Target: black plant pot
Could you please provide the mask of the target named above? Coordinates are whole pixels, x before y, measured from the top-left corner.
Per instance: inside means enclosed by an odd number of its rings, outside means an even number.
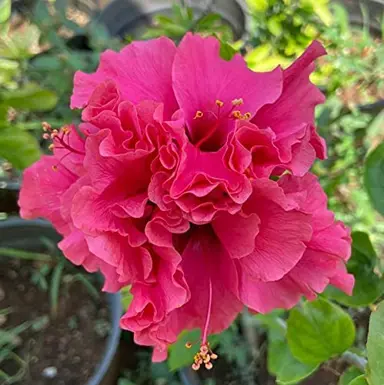
[[[17,204],[20,187],[20,183],[17,181],[9,181],[6,179],[0,179],[0,212],[10,214],[18,214],[19,208]]]
[[[100,13],[99,21],[107,27],[112,36],[118,36],[122,37],[129,35],[135,37],[139,37],[151,24],[153,16],[157,14],[167,15],[171,15],[172,7],[176,0],[114,0],[105,7],[105,9]],[[230,25],[233,31],[235,38],[241,38],[244,34],[246,30],[246,19],[245,4],[243,0],[191,0],[185,2],[193,8],[194,12],[198,16],[205,12],[209,6],[211,11],[220,14],[224,21]]]
[[[382,37],[381,25],[381,21],[384,16],[384,0],[335,0],[332,2],[338,3],[344,6],[348,12],[349,20],[351,24],[362,28],[366,22],[368,23],[372,36],[380,38]],[[358,106],[361,111],[376,114],[384,109],[384,100],[378,100],[377,102]],[[363,10],[367,11],[368,19],[364,20]]]
[[[346,9],[349,15],[349,19],[351,24],[360,26],[364,25],[364,21],[363,10],[364,8],[368,13],[369,18],[367,21],[370,28],[372,34],[375,36],[381,37],[381,20],[383,16],[384,8],[384,0],[334,0],[335,4],[336,3],[342,4]]]
[[[61,237],[59,235],[47,221],[41,220],[35,220],[27,221],[14,216],[8,219],[0,222],[0,247],[4,247],[37,251],[41,248],[41,237],[48,238],[55,242],[59,241]],[[105,349],[103,355],[92,376],[85,385],[100,385],[104,384],[103,379],[109,377],[107,373],[116,354],[120,339],[121,330],[119,325],[119,321],[122,313],[121,300],[120,294],[106,294],[109,309],[111,325],[111,331],[106,341]],[[113,381],[107,383],[115,383],[116,377]]]

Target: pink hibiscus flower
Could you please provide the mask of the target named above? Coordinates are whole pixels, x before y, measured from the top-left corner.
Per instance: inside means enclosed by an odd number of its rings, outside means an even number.
[[[267,73],[256,73],[249,70],[239,54],[228,62],[219,57],[219,41],[188,34],[177,47],[167,38],[130,44],[119,53],[107,51],[102,55],[99,69],[93,74],[76,73],[72,108],[82,108],[82,125],[53,130],[47,125],[44,137],[52,139],[53,155],[44,157],[25,171],[19,202],[23,218],[46,217],[64,237],[59,245],[68,259],[90,271],[101,270],[105,277],[105,291],[115,291],[132,284],[133,301],[121,321],[121,326],[134,332],[137,343],[154,347],[154,360],[165,360],[168,347],[184,329],[200,328],[203,332],[201,348],[192,367],[197,370],[203,363],[208,369],[212,367],[210,360],[218,357],[208,348],[207,335],[226,329],[245,305],[254,312],[267,312],[277,307],[288,308],[294,306],[302,295],[312,300],[331,283],[350,294],[354,279],[346,272],[345,264],[349,257],[351,240],[347,229],[327,209],[326,197],[315,177],[308,173],[314,159],[326,157],[325,142],[317,135],[314,124],[314,108],[324,97],[309,80],[316,58],[326,52],[317,41],[286,71],[279,68]]]

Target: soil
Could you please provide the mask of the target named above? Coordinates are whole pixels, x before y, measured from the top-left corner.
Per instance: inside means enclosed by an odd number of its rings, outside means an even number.
[[[50,310],[49,291],[44,291],[31,281],[32,272],[37,269],[36,262],[13,260],[8,260],[0,264],[0,309],[12,308],[11,313],[0,317],[0,327],[6,330],[16,327],[28,321],[36,321],[34,327],[29,327],[17,337],[17,346],[15,352],[25,364],[25,371],[23,379],[16,383],[22,385],[84,385],[92,375],[104,352],[106,340],[109,328],[109,313],[105,297],[101,296],[99,301],[95,301],[90,295],[82,283],[76,282],[69,286],[64,281],[61,283],[57,318],[50,316]],[[18,369],[15,365],[15,361],[6,361],[1,363],[1,370],[13,375]]]

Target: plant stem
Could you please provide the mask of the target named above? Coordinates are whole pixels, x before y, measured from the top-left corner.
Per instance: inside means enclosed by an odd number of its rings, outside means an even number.
[[[367,359],[358,355],[357,354],[350,351],[347,351],[342,354],[342,359],[347,363],[352,365],[356,367],[364,373],[367,365]]]
[[[251,354],[253,359],[257,359],[259,355],[258,344],[259,344],[259,340],[256,328],[255,327],[250,318],[251,318],[247,311],[243,311],[241,314],[240,319],[241,325],[244,332],[244,335],[250,347]]]

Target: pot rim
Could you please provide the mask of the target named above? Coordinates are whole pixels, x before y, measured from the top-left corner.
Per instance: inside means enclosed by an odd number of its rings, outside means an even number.
[[[122,312],[121,297],[121,293],[106,293],[111,325],[111,332],[108,336],[105,345],[104,352],[90,379],[87,381],[86,385],[100,385],[116,353],[119,344],[121,332],[120,325],[120,319]],[[26,229],[30,228],[40,229],[42,234],[44,234],[48,237],[52,238],[55,231],[52,226],[48,221],[42,219],[26,220],[16,216],[12,216],[0,222],[0,235],[3,229]],[[14,238],[18,238],[17,233],[15,233]],[[56,238],[60,238],[58,234]],[[0,238],[0,245],[2,241]]]
[[[249,12],[247,8],[245,0],[229,0],[216,2],[215,0],[211,0],[213,7],[213,11],[221,15],[224,21],[229,24],[237,39],[243,39],[247,36],[249,29]],[[137,18],[130,19],[127,24],[133,24],[138,20],[148,17],[152,17],[154,15],[170,9],[172,4],[174,4],[174,0],[164,0],[159,4],[144,4],[139,0],[111,0],[98,14],[97,21],[107,26],[106,20],[111,19],[108,15],[109,13],[113,14],[113,9],[121,4],[126,4],[127,8],[131,6],[143,12],[135,17]],[[209,5],[210,1],[206,0],[206,5],[199,2],[195,5],[192,0],[188,5],[195,10],[204,11],[206,6]],[[231,2],[232,5],[237,7],[238,13],[242,15],[242,20],[236,20],[239,19],[230,12],[230,9],[224,6]],[[114,35],[119,35],[120,30],[115,31]]]

